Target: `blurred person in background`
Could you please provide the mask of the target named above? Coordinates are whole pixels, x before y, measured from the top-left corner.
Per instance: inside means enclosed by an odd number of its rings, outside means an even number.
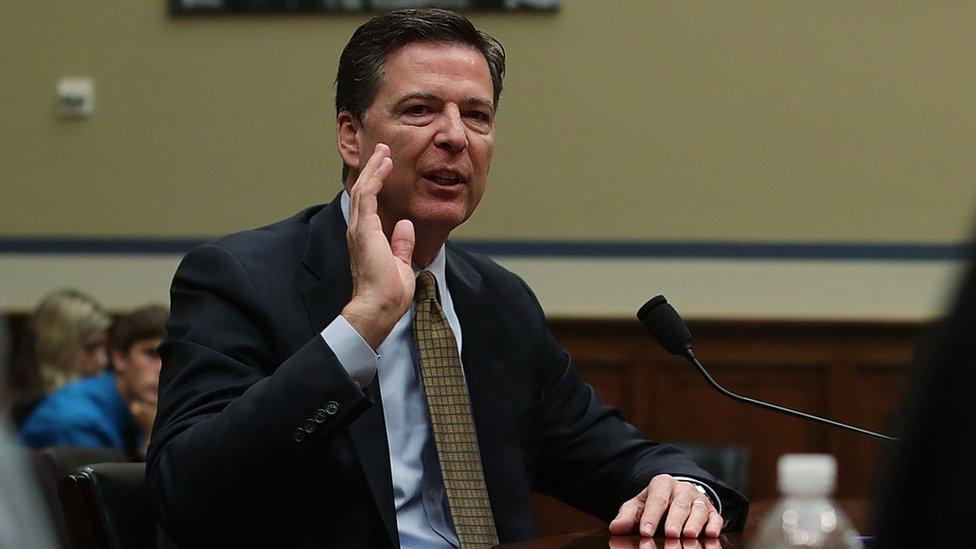
[[[49,548],[58,547],[53,531],[51,522],[38,487],[34,481],[35,477],[26,451],[16,444],[6,411],[9,405],[5,388],[6,370],[9,348],[7,343],[6,320],[4,313],[0,310],[0,548],[16,547]]]
[[[112,347],[113,369],[104,373],[74,381],[47,396],[26,420],[21,429],[21,439],[24,444],[36,448],[67,445],[109,447],[125,451],[135,456],[142,455],[149,440],[156,413],[160,360],[156,350],[164,335],[168,310],[160,305],[149,305],[135,310],[119,319],[112,331],[111,343]]]
[[[10,374],[11,389],[16,400],[12,411],[15,423],[20,425],[44,397],[70,382],[80,378],[102,374],[108,363],[108,329],[112,320],[99,302],[87,294],[75,289],[60,289],[45,295],[32,315],[23,354]]]

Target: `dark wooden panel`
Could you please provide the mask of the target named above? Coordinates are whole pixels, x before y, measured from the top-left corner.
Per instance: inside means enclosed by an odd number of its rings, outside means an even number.
[[[899,413],[904,392],[907,387],[908,365],[857,364],[837,371],[850,371],[845,387],[841,387],[833,392],[837,401],[837,417],[868,429],[884,433],[898,433],[900,426]],[[893,448],[891,445],[840,432],[832,434],[833,439],[829,451],[838,456],[839,466],[838,497],[863,497],[872,493],[876,488],[876,475],[881,472]]]
[[[751,449],[750,494],[768,494],[774,491],[775,478],[766,472],[774,470],[779,455],[789,452],[814,452],[823,447],[826,441],[825,431],[816,426],[735,402],[721,396],[703,381],[699,373],[685,366],[664,366],[663,386],[656,392],[659,408],[648,435],[659,440],[737,444]],[[799,366],[781,369],[767,366],[763,367],[720,364],[711,369],[713,375],[730,390],[762,400],[772,401],[800,410],[822,410],[827,392],[822,368]]]
[[[869,497],[874,487],[873,476],[886,456],[888,444],[736,403],[710,389],[695,368],[661,350],[636,321],[553,320],[549,323],[560,342],[578,359],[583,377],[591,381],[599,393],[607,390],[609,401],[620,407],[624,415],[651,438],[670,441],[738,444],[748,447],[752,454],[749,494],[755,500],[775,497],[775,463],[781,454],[795,452],[827,452],[836,455],[840,468],[838,495],[842,497]],[[913,342],[921,326],[914,324],[833,322],[701,321],[690,323],[698,355],[718,381],[734,392],[878,431],[893,433],[907,369],[913,355]]]

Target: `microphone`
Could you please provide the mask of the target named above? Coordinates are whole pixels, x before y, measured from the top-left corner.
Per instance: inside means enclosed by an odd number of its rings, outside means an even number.
[[[677,311],[669,304],[664,296],[658,295],[643,305],[637,313],[637,317],[648,331],[666,350],[675,355],[683,356],[697,368],[711,386],[723,395],[736,401],[837,428],[891,442],[899,442],[896,438],[795,410],[735,394],[721,386],[708,372],[694,354],[691,343],[692,335]]]

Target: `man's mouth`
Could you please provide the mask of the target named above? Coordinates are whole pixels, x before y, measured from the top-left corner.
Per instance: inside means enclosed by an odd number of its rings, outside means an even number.
[[[439,185],[450,186],[457,185],[465,182],[465,178],[460,173],[449,170],[436,170],[438,171],[429,172],[424,175],[425,178]]]

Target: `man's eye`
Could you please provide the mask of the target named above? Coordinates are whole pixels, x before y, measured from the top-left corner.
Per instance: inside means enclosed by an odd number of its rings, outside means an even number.
[[[429,113],[429,109],[424,105],[413,105],[406,109],[407,114],[418,116],[424,115]]]
[[[491,115],[483,111],[470,111],[468,114],[469,117],[478,121],[481,122],[487,123],[491,121]]]

